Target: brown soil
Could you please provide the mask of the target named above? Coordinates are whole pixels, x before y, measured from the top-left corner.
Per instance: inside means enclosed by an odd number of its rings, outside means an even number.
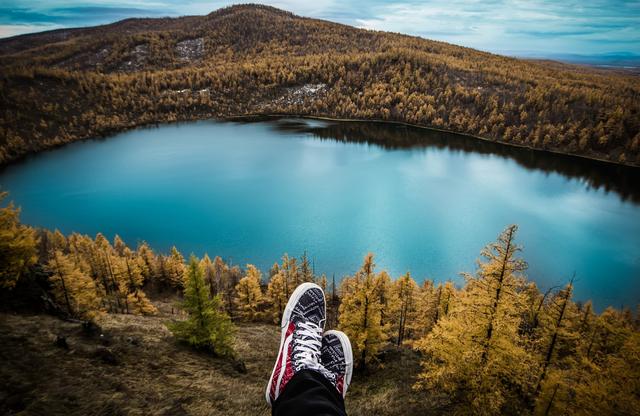
[[[149,317],[111,314],[101,317],[98,322],[102,330],[88,336],[80,323],[69,322],[47,315],[26,315],[0,314],[0,414],[47,415],[268,415],[271,411],[264,399],[264,389],[273,365],[279,339],[277,326],[262,324],[238,325],[236,343],[237,356],[246,364],[246,373],[239,372],[237,363],[177,344],[164,324],[172,318],[170,303],[156,302],[161,312],[159,316]],[[407,350],[397,350],[388,354],[383,367],[368,376],[355,374],[347,399],[347,409],[350,415],[397,415],[421,413],[430,410],[423,407],[424,400],[410,389],[419,367],[416,355]]]

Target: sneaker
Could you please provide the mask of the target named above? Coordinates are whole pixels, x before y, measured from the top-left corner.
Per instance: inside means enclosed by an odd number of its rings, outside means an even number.
[[[344,399],[350,383],[353,371],[353,355],[350,341],[346,334],[340,331],[331,330],[324,333],[322,340],[321,355],[321,359],[322,365],[334,375],[330,380]]]
[[[298,372],[304,369],[309,369],[317,371],[330,378],[332,374],[323,367],[320,360],[322,341],[322,335],[326,318],[326,306],[324,292],[317,284],[307,282],[298,286],[292,294],[285,308],[281,323],[282,332],[279,353],[266,390],[266,400],[271,406],[284,389],[291,378]]]

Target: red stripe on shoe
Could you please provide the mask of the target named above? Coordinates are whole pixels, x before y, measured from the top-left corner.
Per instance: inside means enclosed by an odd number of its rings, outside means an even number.
[[[336,384],[336,388],[340,394],[344,396],[344,375],[341,375],[337,377]]]
[[[273,374],[273,377],[271,383],[271,392],[270,390],[271,401],[273,402],[277,399],[276,394],[276,390],[282,391],[282,388],[278,389],[278,381],[280,378],[280,374],[282,370],[282,360],[286,343],[286,339],[292,334],[295,329],[295,325],[293,322],[289,322],[289,324],[276,362],[276,369]],[[290,342],[286,353],[287,355],[286,359],[285,370],[291,367],[291,344]],[[288,380],[287,378],[285,382],[286,372],[282,379],[280,385],[284,386]]]

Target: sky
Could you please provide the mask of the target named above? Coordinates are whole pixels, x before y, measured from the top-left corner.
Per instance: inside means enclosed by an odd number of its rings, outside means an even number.
[[[279,0],[262,2],[300,15],[335,21],[362,28],[398,32],[508,55],[530,56],[625,54],[640,55],[640,0],[424,0],[420,1],[410,0]],[[130,17],[152,17],[206,14],[218,8],[238,3],[230,1],[178,0],[132,0],[127,2],[115,0],[3,0],[0,4],[0,37],[67,27],[88,26],[107,23]]]

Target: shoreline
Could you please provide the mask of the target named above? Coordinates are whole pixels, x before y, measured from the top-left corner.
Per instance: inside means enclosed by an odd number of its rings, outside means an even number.
[[[599,157],[582,155],[578,154],[547,149],[541,149],[522,144],[511,143],[500,140],[496,140],[468,133],[464,133],[446,129],[415,124],[407,122],[399,121],[376,119],[361,119],[341,118],[326,116],[305,115],[288,113],[249,113],[251,114],[223,117],[218,120],[231,121],[263,117],[276,119],[279,118],[296,118],[327,121],[364,123],[369,122],[379,124],[386,124],[404,126],[424,130],[428,130],[442,132],[466,137],[481,140],[488,143],[492,143],[535,152],[548,153],[561,156],[579,158],[585,160],[605,163],[612,166],[616,166],[624,168],[640,169],[640,165],[630,164],[624,164]]]
[[[35,155],[60,148],[71,143],[93,140],[107,139],[111,136],[140,128],[148,128],[148,127],[200,121],[226,121],[230,122],[243,121],[258,121],[262,118],[272,120],[284,118],[296,118],[322,121],[364,123],[371,123],[403,126],[418,129],[436,131],[456,135],[508,147],[570,158],[578,158],[583,161],[601,163],[614,168],[628,169],[640,172],[640,165],[621,163],[598,157],[547,149],[541,149],[522,144],[512,143],[507,142],[441,128],[414,124],[408,122],[391,120],[343,118],[320,115],[316,115],[289,113],[247,113],[234,115],[187,118],[168,122],[162,121],[143,123],[106,130],[98,135],[78,138],[69,142],[55,145],[39,150],[31,151],[4,163],[0,163],[0,172],[12,165],[23,161]]]

